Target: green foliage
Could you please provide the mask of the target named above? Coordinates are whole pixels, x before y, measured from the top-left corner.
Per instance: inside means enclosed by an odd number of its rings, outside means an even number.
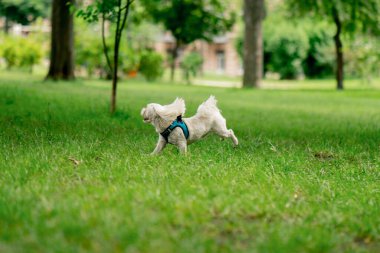
[[[84,68],[86,71],[88,76],[90,77],[97,71],[102,75],[106,68],[106,64],[105,59],[103,55],[103,48],[101,38],[99,35],[99,26],[93,24],[89,24],[81,19],[77,18],[74,20],[76,29],[74,39],[75,37],[75,60],[78,67]]]
[[[139,69],[140,73],[150,82],[154,81],[162,76],[163,74],[164,69],[163,64],[163,57],[158,53],[151,51],[147,50],[141,54]]]
[[[309,49],[307,50],[307,54],[302,63],[304,72],[307,77],[313,78],[317,78],[331,76],[334,74],[334,68],[335,54],[334,47],[332,39],[333,34],[330,26],[324,22],[313,22],[308,19],[303,19],[299,20],[305,24],[303,26],[308,38]]]
[[[32,72],[32,70],[33,66],[39,63],[43,55],[43,53],[41,49],[41,45],[32,40],[30,39],[32,38],[28,38],[24,40],[23,40],[20,46],[23,47],[22,52],[20,59],[20,67],[29,67],[31,72]]]
[[[1,47],[2,56],[6,63],[7,68],[10,69],[14,67],[28,67],[32,71],[33,66],[39,63],[43,55],[42,45],[31,37],[27,38],[6,36]]]
[[[198,1],[188,0],[167,0],[163,1],[159,0],[143,0],[142,3],[155,22],[162,23],[167,30],[169,30],[176,39],[179,44],[188,44],[198,39],[202,39],[210,41],[214,35],[223,33],[231,28],[234,22],[235,15],[227,9],[225,2],[218,0],[202,0]]]
[[[130,12],[132,3],[135,1],[133,0],[112,0],[106,1],[100,0],[96,0],[90,4],[85,7],[79,8],[73,7],[73,11],[76,12],[76,16],[81,18],[88,23],[92,23],[102,20],[102,26],[103,28],[106,20],[111,21],[111,30],[115,36],[113,36],[113,54],[116,55],[119,51],[122,34],[126,24],[127,18]],[[107,59],[111,59],[109,55],[108,48],[105,48],[103,51]],[[111,60],[110,60],[109,65],[110,69],[118,67],[116,66],[112,66]],[[116,65],[120,62],[120,57],[117,56]],[[104,35],[103,40],[106,41],[106,36],[102,33]],[[117,81],[117,77],[114,76],[115,80]],[[101,45],[104,47],[106,45]]]
[[[309,45],[307,35],[301,28],[284,23],[280,23],[269,27],[267,25],[264,29],[264,44],[265,52],[269,53],[269,61],[267,66],[269,71],[278,72],[282,79],[294,79],[303,74],[302,63],[303,60],[306,56]]]
[[[141,58],[141,51],[137,50],[136,50],[128,45],[123,46],[125,47],[122,46],[120,50],[120,60],[119,64],[124,73],[128,73],[132,71],[136,71],[138,70]]]
[[[76,13],[76,17],[80,17],[84,20],[89,23],[93,23],[97,22],[104,16],[105,19],[115,23],[117,20],[119,9],[118,5],[119,1],[117,0],[96,0],[89,4],[84,7],[80,8],[75,7],[73,8]],[[120,8],[124,11],[126,10],[126,6],[133,2],[133,0],[120,0]]]
[[[195,52],[190,52],[184,56],[181,62],[181,67],[184,73],[185,78],[188,83],[190,83],[191,76],[192,77],[196,77],[201,68],[203,63],[203,59],[201,55],[199,53]]]
[[[17,66],[19,62],[19,57],[21,49],[18,46],[15,42],[17,41],[11,37],[7,37],[5,41],[2,44],[1,49],[2,57],[4,58],[7,68],[7,69],[11,69],[13,67]]]
[[[348,75],[361,76],[366,78],[374,74],[379,75],[376,65],[379,53],[375,45],[378,41],[374,43],[369,40],[363,40],[360,35],[378,37],[380,34],[380,1],[376,0],[307,0],[303,1],[295,0],[286,0],[288,11],[291,15],[312,17],[314,23],[328,22],[333,24],[334,14],[342,27],[342,32],[349,35],[349,39],[346,38],[343,44],[345,57],[345,62],[346,66],[345,71]],[[328,37],[327,33],[319,32],[319,36],[315,36],[316,34],[309,35],[311,48],[310,55],[314,55],[314,59],[318,60],[315,67],[322,69],[317,72],[330,73],[332,72],[327,70],[328,66],[332,64],[332,59],[327,60],[329,55],[333,57],[333,51],[326,51],[326,47],[321,50],[316,48],[322,45],[314,40],[323,39],[325,45],[332,44],[327,42]],[[316,74],[310,67],[306,69],[308,75],[313,76]],[[314,27],[309,30],[315,33]],[[344,46],[348,44],[352,46]],[[332,41],[332,34],[330,38]],[[361,46],[354,46],[359,44]]]
[[[354,41],[351,40],[347,42],[348,45],[345,49],[345,70],[348,75],[352,77],[359,77],[364,80],[367,84],[371,84],[373,77],[380,77],[380,44],[378,38],[360,36],[356,36]]]
[[[47,17],[51,0],[0,0],[0,16],[3,16],[12,21],[25,25],[33,22],[36,18],[41,17]]]
[[[287,11],[281,3],[272,7],[271,11],[267,15],[264,21],[264,69],[265,73],[277,73],[281,79],[294,79],[305,75],[310,78],[330,76],[334,70],[333,66],[333,62],[335,55],[333,51],[332,40],[333,33],[330,25],[322,21],[315,22],[312,18],[289,18]],[[235,41],[235,46],[240,56],[243,57],[243,37],[241,33]]]
[[[83,67],[87,70],[87,74],[91,77],[96,69],[102,69],[105,64],[103,56],[103,50],[100,37],[86,36],[84,37],[79,34],[76,38],[75,49],[75,58],[76,64]]]
[[[158,39],[164,32],[161,26],[147,21],[143,21],[133,24],[128,24],[126,33],[127,35],[127,42],[128,46],[138,51],[147,50],[145,49],[153,48]]]
[[[290,19],[287,13],[280,9],[276,9],[268,14],[264,22],[264,70],[277,73],[284,72],[290,73],[293,78],[298,74],[304,73],[306,77],[313,78],[324,78],[334,75],[335,67],[335,51],[333,41],[335,30],[332,24],[327,20],[317,20],[311,17],[298,17]],[[369,79],[379,75],[377,58],[378,59],[379,52],[377,48],[378,38],[365,35],[352,37],[345,35],[343,39],[345,59],[345,71],[348,76]],[[308,42],[308,46],[305,55],[305,47],[293,47],[301,52],[294,54],[290,51],[287,51],[287,45],[293,40],[297,40],[299,45],[303,45],[305,35]],[[243,37],[241,33],[235,41],[236,49],[241,57],[243,56]],[[295,60],[296,64],[288,64],[288,59]],[[273,58],[273,55],[280,53],[279,57]],[[285,79],[286,73],[282,73],[281,77]],[[301,59],[302,66],[298,65]],[[285,38],[287,42],[280,42],[284,40]],[[275,41],[281,38],[281,41]],[[272,47],[281,47],[282,49]],[[274,46],[270,47],[271,43]]]
[[[235,42],[235,48],[237,52],[241,59],[243,59],[244,55],[244,37],[242,31],[236,39]]]
[[[85,22],[81,19],[76,19],[75,24],[78,29],[75,38],[76,62],[79,66],[86,70],[88,76],[92,76],[96,72],[100,74],[100,77],[104,77],[108,70],[106,64],[101,38],[98,36],[99,32],[99,26]],[[153,45],[154,39],[153,37],[156,31],[151,24],[142,22],[142,23],[133,26],[127,32],[128,42],[120,44],[118,62],[120,71],[119,74],[129,75],[131,73],[139,70],[141,55],[146,49]],[[162,66],[159,62],[158,57],[154,54],[143,53],[145,55],[143,60],[146,65],[144,71],[150,72],[146,75],[154,79],[160,76]],[[148,74],[153,72],[149,69],[152,64],[158,64],[159,68],[157,69],[158,73]],[[108,54],[111,59],[113,59],[113,50],[108,46]],[[110,37],[107,41],[108,45],[115,45],[114,44],[114,39]],[[110,28],[111,33],[115,32],[112,25]],[[114,65],[112,61],[110,65]]]
[[[343,32],[353,34],[357,32],[361,32],[376,35],[380,35],[380,0],[333,0],[335,1],[327,0],[285,0],[288,7],[288,11],[293,15],[310,16],[320,19],[328,20],[329,22],[333,22],[332,16],[334,11],[336,12],[343,28]]]
[[[288,22],[284,20],[279,21],[278,19],[274,20],[269,19],[265,21],[264,28],[264,71],[266,72],[278,73],[281,79],[294,79],[304,74],[304,67],[309,68],[308,61],[304,62],[309,54],[310,43],[314,42],[312,39],[307,37],[304,27],[298,27],[293,23]],[[243,57],[243,45],[244,43],[242,34],[236,39],[235,46],[240,57]],[[310,51],[310,56],[313,60],[317,53],[313,51]]]
[[[379,195],[380,89],[348,90],[338,93],[332,91],[333,80],[326,81],[329,90],[238,90],[222,88],[173,85],[168,84],[150,85],[143,82],[127,81],[118,95],[120,112],[111,118],[106,111],[109,94],[109,83],[104,81],[80,81],[81,86],[71,82],[60,83],[42,82],[39,77],[1,73],[0,86],[0,234],[1,252],[26,252],[30,253],[59,252],[150,252],[154,253],[261,252],[311,252],[378,252],[380,234]],[[161,156],[149,156],[158,137],[151,125],[144,124],[139,112],[148,102],[169,103],[177,96],[184,96],[189,117],[210,94],[214,94],[230,128],[234,130],[242,145],[233,150],[229,140],[222,141],[213,135],[191,145],[187,156],[180,156],[171,144]]]

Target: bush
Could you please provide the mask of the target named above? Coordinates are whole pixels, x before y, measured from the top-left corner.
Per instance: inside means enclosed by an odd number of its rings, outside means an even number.
[[[119,65],[122,70],[125,74],[129,75],[133,72],[137,71],[139,67],[141,55],[140,50],[132,48],[133,47],[127,46],[125,48],[121,46],[120,52],[120,56],[121,62],[120,60]]]
[[[380,77],[380,45],[377,38],[370,37],[356,36],[354,40],[343,42],[347,45],[344,49],[345,59],[345,75],[352,77],[357,77],[361,78],[369,84],[372,80],[373,77]]]
[[[271,14],[265,19],[264,26],[264,73],[271,72],[278,73],[282,79],[292,79],[304,75],[311,77],[319,77],[332,75],[334,68],[334,59],[335,55],[334,50],[331,30],[330,26],[323,22],[316,23],[307,18],[301,20],[297,20],[297,23],[290,21],[285,18],[284,14],[280,11]],[[241,33],[236,40],[235,45],[237,51],[240,57],[243,57],[243,36]]]
[[[32,37],[25,38],[19,37],[5,37],[2,47],[1,52],[6,64],[7,68],[10,69],[14,67],[29,67],[31,72],[34,65],[38,64],[41,59],[43,55],[42,49],[40,43],[36,42]]]
[[[29,67],[31,73],[33,70],[33,66],[39,63],[42,57],[43,53],[40,46],[37,42],[30,40],[28,40],[24,39],[21,45],[23,47],[19,66],[22,67],[22,66]]]
[[[9,39],[5,41],[2,48],[2,57],[4,58],[6,65],[7,69],[11,69],[13,67],[17,66],[20,52],[19,53],[20,50],[18,46]]]
[[[280,22],[269,19],[264,25],[264,72],[273,72],[279,74],[281,79],[292,79],[296,78],[304,73],[302,63],[306,56],[308,48],[309,48],[307,35],[303,30],[284,20]],[[236,49],[240,57],[243,57],[243,49],[244,45],[243,36],[240,34],[235,43]]]
[[[159,78],[162,77],[164,69],[163,64],[163,57],[159,54],[155,52],[151,51],[146,51],[141,54],[141,55],[139,67],[139,72],[150,82],[154,81]]]
[[[307,33],[309,48],[306,57],[303,61],[302,65],[306,76],[313,78],[317,78],[331,76],[334,74],[335,62],[335,51],[332,36],[333,38],[333,32],[331,32],[330,26],[323,22],[319,22],[321,23],[313,24],[311,23],[305,27]]]
[[[181,67],[184,73],[185,78],[188,83],[190,83],[190,80],[191,76],[196,77],[203,63],[203,59],[201,55],[199,53],[195,52],[190,52],[192,53],[189,53],[183,58],[181,63]]]
[[[90,77],[94,74],[95,70],[102,69],[106,64],[104,59],[103,48],[101,41],[99,37],[89,36],[82,38],[78,33],[78,37],[76,40],[76,50],[75,54],[76,54],[75,58],[76,64],[86,69],[88,77]]]
[[[266,68],[270,71],[279,73],[281,79],[294,79],[304,74],[303,73],[302,62],[305,58],[309,47],[307,34],[302,29],[291,24],[283,22],[285,23],[274,24],[272,23],[270,27],[264,29],[264,50],[269,61]]]

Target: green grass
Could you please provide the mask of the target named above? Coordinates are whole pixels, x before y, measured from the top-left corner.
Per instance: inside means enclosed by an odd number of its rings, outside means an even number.
[[[109,83],[101,81],[80,81],[68,83],[41,82],[37,77],[1,73],[0,90],[0,252],[265,252],[380,252],[380,91],[375,89],[348,90],[341,93],[332,90],[241,90],[144,83],[131,81],[120,83],[117,114],[111,118],[108,114]],[[178,96],[183,96],[187,104],[187,116],[195,113],[197,106],[211,94],[215,94],[229,126],[234,130],[241,143],[239,148],[233,149],[231,143],[212,136],[190,146],[188,157],[180,156],[174,147],[167,148],[162,156],[152,157],[148,155],[153,149],[157,138],[152,126],[144,124],[139,114],[142,107],[149,102],[168,103]],[[73,159],[79,161],[79,165],[74,164]]]

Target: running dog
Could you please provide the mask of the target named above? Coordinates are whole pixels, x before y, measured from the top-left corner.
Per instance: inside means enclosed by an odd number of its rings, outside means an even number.
[[[141,115],[146,123],[150,123],[154,126],[159,137],[156,147],[152,153],[153,154],[160,154],[167,144],[169,143],[177,146],[180,152],[185,154],[187,151],[187,145],[201,139],[211,132],[213,132],[223,138],[231,138],[231,139],[235,148],[238,144],[238,140],[232,129],[227,129],[226,122],[217,106],[217,101],[214,96],[211,96],[199,106],[196,114],[189,118],[183,118],[186,109],[185,102],[182,98],[178,98],[172,103],[168,105],[162,105],[155,103],[151,103],[141,110]]]

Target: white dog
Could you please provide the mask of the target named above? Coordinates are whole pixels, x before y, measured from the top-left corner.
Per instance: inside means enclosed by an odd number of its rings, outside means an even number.
[[[199,106],[196,114],[192,117],[182,119],[186,109],[184,100],[182,98],[178,98],[171,104],[163,106],[152,102],[142,109],[141,113],[145,123],[151,123],[155,128],[159,136],[158,142],[152,154],[159,154],[165,147],[167,143],[169,143],[177,146],[182,154],[187,152],[187,145],[192,143],[206,136],[208,133],[213,132],[223,138],[231,138],[235,148],[238,144],[238,141],[232,129],[227,129],[225,117],[224,119],[216,105],[217,101],[214,96],[210,96],[208,100],[207,100]]]

